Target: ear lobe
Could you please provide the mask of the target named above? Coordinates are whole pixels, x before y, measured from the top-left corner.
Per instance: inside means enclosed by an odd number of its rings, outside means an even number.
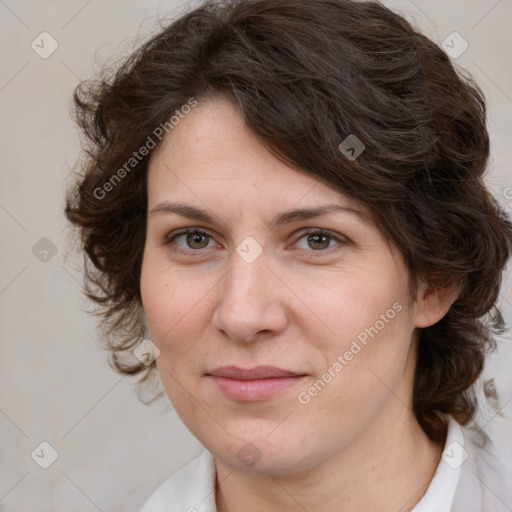
[[[415,326],[421,328],[428,327],[435,324],[444,317],[459,295],[458,284],[454,282],[441,288],[437,288],[425,287],[417,302],[418,305],[415,320]]]

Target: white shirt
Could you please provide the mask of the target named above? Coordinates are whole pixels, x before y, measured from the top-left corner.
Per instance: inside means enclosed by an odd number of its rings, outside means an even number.
[[[497,456],[485,446],[474,440],[476,431],[461,426],[451,417],[448,426],[447,437],[443,454],[433,478],[425,494],[411,512],[512,512],[512,472],[500,463]],[[144,504],[140,512],[217,512],[215,500],[216,470],[214,457],[206,450],[176,473],[161,483]]]

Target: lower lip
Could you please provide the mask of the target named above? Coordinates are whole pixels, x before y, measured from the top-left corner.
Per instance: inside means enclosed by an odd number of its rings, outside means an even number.
[[[216,376],[211,377],[225,396],[233,400],[248,402],[262,401],[290,388],[302,380],[306,376],[289,377],[269,378],[254,380],[239,380]]]

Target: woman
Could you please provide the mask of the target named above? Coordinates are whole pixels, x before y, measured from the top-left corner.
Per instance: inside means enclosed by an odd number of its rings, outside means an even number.
[[[489,154],[484,98],[476,83],[457,74],[445,53],[401,18],[378,3],[343,0],[240,0],[206,3],[164,29],[134,53],[113,76],[82,84],[75,93],[78,122],[89,139],[83,175],[68,197],[67,217],[82,230],[83,246],[90,262],[85,273],[88,295],[100,304],[113,366],[121,372],[141,375],[141,384],[158,375],[179,417],[207,450],[154,491],[142,511],[193,510],[228,512],[240,510],[449,511],[511,510],[510,478],[488,444],[479,445],[469,427],[475,415],[474,385],[502,324],[496,305],[502,271],[511,251],[512,226],[482,182]]]

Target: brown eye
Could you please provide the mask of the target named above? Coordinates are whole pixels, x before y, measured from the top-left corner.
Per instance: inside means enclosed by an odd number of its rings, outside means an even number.
[[[300,237],[296,244],[300,249],[317,251],[321,252],[339,245],[343,245],[343,240],[340,236],[336,236],[328,231],[317,229],[312,229],[307,231]],[[305,239],[305,243],[301,242]]]
[[[311,248],[316,250],[320,250],[328,248],[331,240],[331,238],[329,235],[321,234],[313,234],[308,236],[308,243]]]
[[[179,248],[185,251],[206,249],[213,240],[211,236],[204,232],[196,229],[190,229],[188,230],[183,230],[176,233],[172,233],[170,237],[168,237],[164,243],[165,245],[170,246],[173,244],[177,245]]]
[[[187,246],[194,249],[200,249],[204,248],[208,246],[209,236],[203,233],[197,232],[192,233],[188,233],[185,238]]]

